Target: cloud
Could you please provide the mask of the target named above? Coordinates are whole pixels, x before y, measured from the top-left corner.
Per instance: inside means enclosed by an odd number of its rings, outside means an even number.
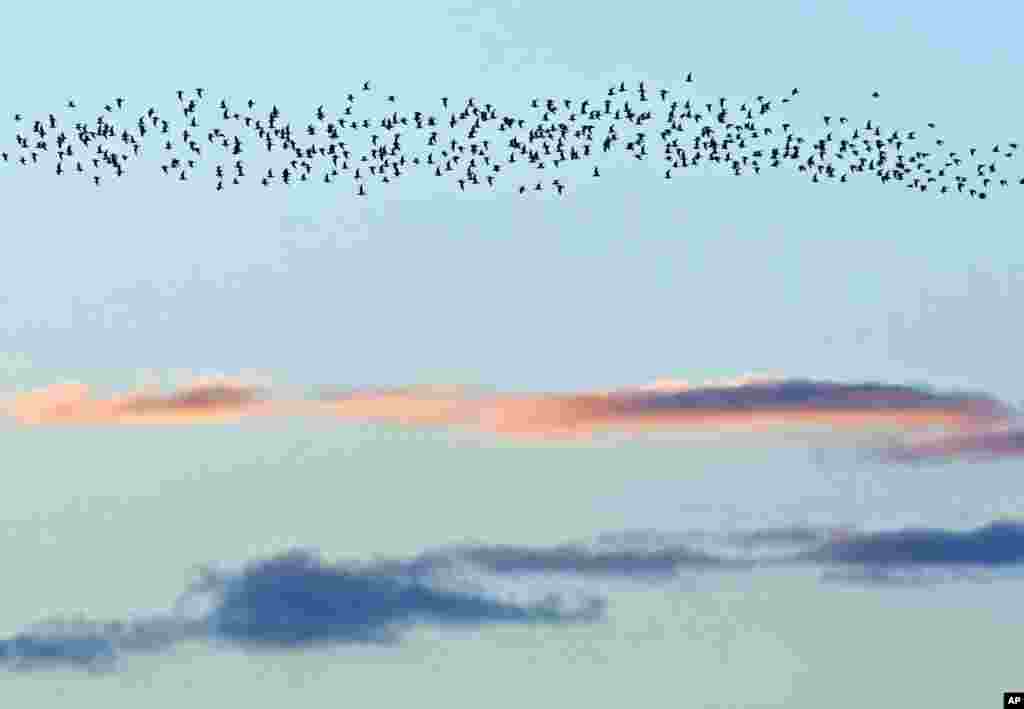
[[[977,572],[958,567],[935,569],[923,569],[919,567],[857,566],[853,567],[838,567],[824,571],[821,577],[822,582],[862,586],[899,587],[913,587],[934,586],[944,583],[959,581],[986,583],[993,579]]]
[[[143,391],[105,398],[93,398],[87,385],[74,383],[54,385],[18,396],[7,406],[7,413],[21,424],[126,424],[157,423],[162,424],[236,420],[244,416],[271,413],[274,407],[260,388],[229,378],[201,379],[168,394]]]
[[[484,546],[454,549],[455,557],[497,574],[518,574],[541,573],[568,574],[588,576],[604,576],[671,575],[685,569],[695,570],[737,568],[751,568],[752,562],[744,560],[730,560],[682,545],[677,545],[648,550],[632,549],[592,550],[581,546],[566,545],[547,549],[518,546]]]
[[[937,393],[921,388],[881,384],[745,377],[733,380],[693,384],[678,380],[659,380],[651,385],[608,391],[538,394],[481,393],[455,387],[422,387],[364,390],[325,394],[314,400],[272,398],[268,389],[230,378],[199,380],[170,393],[143,391],[96,399],[85,384],[59,384],[15,397],[6,407],[6,412],[21,424],[92,424],[187,423],[234,421],[250,416],[327,416],[343,420],[381,422],[410,426],[456,426],[508,437],[543,438],[587,438],[602,433],[632,433],[657,430],[746,432],[797,427],[823,428],[856,432],[886,427],[907,431],[938,427],[959,432],[971,431],[1005,421],[1013,412],[998,400],[979,394]]]
[[[922,387],[747,376],[731,380],[697,383],[663,379],[648,385],[608,391],[538,394],[484,393],[457,387],[428,386],[329,393],[314,399],[287,399],[271,394],[269,388],[229,377],[199,379],[168,393],[151,389],[104,397],[93,397],[87,384],[57,384],[14,397],[3,410],[21,425],[70,425],[185,424],[232,422],[255,416],[305,416],[416,427],[454,427],[517,440],[588,440],[607,434],[639,434],[658,431],[749,434],[763,431],[822,430],[869,437],[885,428],[900,436],[880,449],[872,437],[865,458],[891,463],[962,457],[981,460],[1024,454],[1024,428],[1014,422],[1015,410],[991,396],[973,393],[938,393]],[[939,429],[942,435],[921,438],[922,432]]]
[[[0,641],[0,663],[17,670],[69,667],[100,671],[114,670],[122,654],[162,652],[187,639],[221,642],[248,649],[298,650],[335,643],[393,643],[399,641],[401,630],[417,623],[459,626],[493,623],[532,623],[559,624],[597,621],[604,613],[604,601],[590,597],[575,605],[553,593],[534,603],[503,600],[487,593],[448,587],[420,564],[391,561],[390,570],[375,564],[329,564],[310,552],[297,550],[251,563],[236,572],[205,569],[177,600],[171,612],[124,621],[54,620],[37,624],[9,639]]]
[[[884,426],[910,430],[938,426],[957,429],[1005,420],[1011,413],[1007,406],[988,396],[973,394],[941,394],[919,388],[872,383],[849,384],[826,381],[744,378],[737,380],[696,385],[674,380],[661,380],[652,385],[620,390],[562,394],[520,395],[504,394],[470,397],[450,392],[442,394],[412,390],[356,393],[340,397],[325,397],[325,411],[341,417],[374,419],[405,423],[468,425],[498,434],[543,437],[580,437],[603,431],[684,430],[733,430],[746,431],[795,426],[822,426],[832,429],[856,430]]]
[[[817,549],[802,555],[798,558],[820,563],[868,566],[1001,566],[1024,562],[1024,523],[1012,521],[999,521],[970,531],[954,531],[938,529],[909,529],[838,536]]]
[[[972,460],[993,460],[1010,457],[1024,456],[1024,429],[1017,423],[959,434],[955,434],[898,444],[880,452],[877,457],[888,462],[913,462],[933,460],[951,460],[961,458]]]
[[[825,542],[829,537],[840,532],[810,527],[792,526],[790,527],[761,529],[744,532],[729,533],[726,538],[730,544],[743,549],[751,550],[760,548],[799,547],[809,547]]]
[[[754,425],[816,424],[861,427],[878,423],[909,427],[937,424],[957,425],[1004,418],[1009,414],[1006,406],[988,396],[959,394],[942,394],[919,388],[873,383],[845,383],[796,379],[771,381],[745,381],[732,385],[675,389],[661,388],[654,391],[622,392],[612,397],[612,416],[644,418],[682,424],[698,424],[732,422]]]
[[[115,670],[120,658],[133,653],[162,653],[187,640],[223,644],[248,650],[301,651],[333,644],[393,644],[401,641],[402,631],[421,623],[453,627],[500,623],[538,623],[554,625],[595,622],[605,618],[607,602],[595,591],[609,577],[632,581],[667,581],[684,572],[701,574],[740,570],[756,575],[758,570],[783,566],[810,566],[822,569],[822,581],[890,586],[916,586],[955,580],[992,580],[991,570],[1019,567],[1024,561],[1024,522],[1000,521],[972,530],[916,529],[864,532],[794,526],[743,531],[666,533],[645,530],[601,535],[591,542],[544,547],[469,544],[434,550],[409,558],[329,563],[310,551],[296,550],[246,564],[236,570],[205,567],[168,611],[132,619],[100,622],[83,619],[40,622],[0,643],[0,664],[16,670],[68,667],[99,671]],[[584,596],[575,598],[544,586],[541,577],[573,578],[584,581]],[[513,583],[527,581],[527,598],[515,598],[510,593]],[[770,556],[754,554],[759,548],[775,552]]]
[[[98,672],[114,670],[120,655],[127,653],[158,653],[169,649],[179,642],[205,635],[205,623],[176,616],[159,614],[148,618],[99,622],[80,618],[69,620],[56,619],[35,624],[6,641],[0,640],[0,665],[5,664],[12,670],[32,670],[68,667]]]
[[[331,642],[378,642],[394,640],[393,628],[419,621],[456,625],[501,622],[534,623],[558,623],[595,618],[601,607],[594,603],[579,612],[561,609],[557,600],[529,606],[500,601],[476,594],[443,588],[411,575],[378,573],[371,569],[328,565],[306,553],[294,552],[248,566],[242,574],[222,585],[220,605],[211,618],[213,630],[219,636],[240,644],[288,647],[298,647]]]
[[[116,647],[100,633],[70,634],[52,635],[44,631],[31,631],[19,634],[9,640],[0,642],[0,662],[6,663],[12,669],[45,669],[61,666],[78,667],[95,671],[110,669],[116,658]]]
[[[319,403],[318,412],[346,419],[426,426],[436,425],[473,424],[478,416],[480,402],[459,388],[419,387],[354,391],[323,396]]]

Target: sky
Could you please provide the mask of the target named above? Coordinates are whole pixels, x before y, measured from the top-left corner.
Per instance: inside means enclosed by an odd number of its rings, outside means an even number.
[[[728,376],[751,371],[976,387],[1016,400],[1024,397],[1013,377],[1019,337],[1011,323],[1022,275],[1012,198],[978,204],[907,195],[868,180],[829,186],[805,184],[788,173],[743,180],[716,175],[664,185],[643,169],[606,170],[609,180],[579,186],[569,201],[508,199],[500,194],[468,197],[404,184],[364,203],[318,187],[249,196],[159,184],[156,168],[108,190],[86,190],[41,171],[29,178],[2,171],[11,241],[3,267],[3,351],[80,378],[147,368],[231,373],[251,367],[295,384],[357,386],[444,380],[518,388],[556,389],[624,385],[661,376]],[[1020,51],[1001,28],[1014,26],[1013,9],[1003,5],[894,11],[884,3],[789,3],[716,17],[714,9],[634,9],[629,19],[574,3],[403,8],[401,24],[381,8],[308,8],[316,23],[297,19],[294,33],[228,3],[209,9],[182,5],[153,30],[128,5],[111,7],[102,18],[86,7],[68,7],[44,34],[52,49],[16,75],[5,95],[6,113],[57,110],[70,97],[97,110],[117,94],[133,105],[172,105],[176,88],[205,85],[212,95],[275,102],[288,117],[334,102],[369,78],[407,105],[431,108],[440,94],[474,96],[515,110],[537,94],[598,95],[611,80],[675,82],[692,70],[698,95],[747,98],[800,86],[804,101],[791,120],[809,122],[827,109],[909,128],[936,120],[950,145],[1013,139],[1021,100],[1005,90],[1020,65]],[[8,65],[30,55],[37,39],[27,31],[11,37],[0,51]],[[14,27],[37,22],[25,7],[12,10]]]
[[[84,419],[103,420],[152,377],[179,386],[199,375],[270,381],[283,400],[311,402],[313,393],[442,384],[487,388],[499,414],[507,396],[544,391],[548,405],[667,378],[699,382],[755,373],[802,381],[910,385],[915,391],[978,392],[1014,406],[1024,403],[1018,310],[1024,294],[1019,198],[1012,190],[984,202],[915,194],[869,179],[817,186],[789,171],[738,178],[709,172],[663,182],[658,170],[620,160],[602,164],[602,180],[579,180],[564,198],[460,193],[415,180],[376,190],[367,200],[317,183],[286,190],[236,189],[217,193],[202,181],[168,184],[151,163],[102,188],[0,163],[5,258],[0,259],[0,397],[4,406],[57,383],[80,381],[99,404],[86,403]],[[115,618],[174,599],[189,565],[220,557],[253,564],[220,588],[222,608],[264,587],[246,585],[294,545],[321,545],[336,555],[383,556],[400,567],[449,544],[466,543],[483,555],[505,543],[534,556],[559,543],[636,525],[666,529],[684,510],[687,526],[717,533],[741,519],[748,529],[935,526],[939,546],[953,527],[988,540],[985,524],[1022,510],[1013,462],[929,467],[928,460],[966,451],[1021,450],[1020,432],[965,431],[960,439],[904,440],[889,462],[812,464],[803,450],[767,453],[753,438],[572,447],[471,441],[388,426],[363,428],[322,416],[269,433],[265,426],[189,430],[0,426],[20,469],[33,470],[20,497],[0,505],[9,536],[1,543],[11,576],[37,580],[13,593],[0,617],[0,639],[51,613]],[[332,113],[368,79],[376,86],[370,102],[395,93],[401,106],[439,112],[441,95],[525,113],[532,97],[601,97],[613,81],[685,88],[707,101],[801,94],[774,117],[814,131],[825,113],[912,131],[933,120],[951,150],[1018,140],[1024,99],[1014,88],[1024,66],[1018,33],[1024,10],[1013,3],[772,2],[705,6],[640,2],[612,8],[592,3],[307,3],[293,10],[183,0],[155,16],[130,2],[66,5],[55,16],[24,2],[7,10],[0,62],[11,70],[0,103],[0,146],[14,146],[13,114],[58,112],[71,98],[91,117],[118,95],[134,110],[175,104],[175,90],[204,86],[212,98],[273,104],[298,125],[322,103]],[[971,585],[924,596],[827,595],[767,570],[763,587],[738,585],[686,600],[605,594],[628,612],[600,630],[557,630],[607,657],[627,658],[611,636],[645,623],[643,613],[732,613],[733,672],[763,674],[776,698],[824,696],[791,692],[807,666],[834,679],[871,649],[862,618],[895,628],[911,612],[922,633],[944,617],[980,643],[995,636],[1016,592]],[[443,619],[563,621],[562,612],[532,601],[469,598],[431,587],[411,603]],[[883,647],[871,667],[894,688],[912,696],[912,679],[958,670],[908,635],[889,645],[924,658],[896,677]],[[382,686],[401,687],[432,637],[421,632],[400,655],[345,655]],[[995,656],[963,669],[970,692],[1011,675]],[[833,615],[856,642],[837,649],[803,608]],[[266,696],[322,668],[316,659],[270,683]],[[327,566],[301,577],[328,595],[339,577]],[[684,651],[706,661],[705,631],[690,625]],[[281,630],[274,625],[240,630],[221,615],[214,618],[231,638]],[[484,678],[501,668],[494,644],[475,664]],[[181,638],[204,638],[210,627],[175,626]],[[475,645],[452,642],[453,654],[467,663]],[[345,476],[359,465],[379,472],[363,481]],[[773,647],[770,677],[755,649]],[[833,539],[814,563],[847,549]],[[229,675],[243,682],[264,659]],[[503,635],[526,648],[535,636]],[[168,707],[183,696],[165,684]],[[81,652],[107,652],[102,641]]]

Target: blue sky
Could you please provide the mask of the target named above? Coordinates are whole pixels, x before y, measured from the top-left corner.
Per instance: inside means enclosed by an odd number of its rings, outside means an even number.
[[[142,372],[217,374],[256,370],[281,383],[313,388],[453,382],[517,389],[574,390],[760,372],[796,377],[917,383],[982,390],[1014,403],[1024,400],[1019,313],[1024,288],[1019,199],[943,200],[861,178],[842,185],[813,185],[789,171],[752,177],[689,174],[665,183],[656,167],[603,163],[601,181],[581,179],[563,200],[449,192],[419,180],[377,190],[365,201],[319,184],[262,192],[256,184],[217,194],[204,181],[167,185],[154,161],[132,166],[128,179],[101,188],[0,164],[0,393],[70,378],[123,390]],[[295,546],[320,546],[331,556],[407,558],[453,542],[549,546],[623,529],[770,529],[781,525],[974,527],[1022,511],[1016,462],[900,468],[856,464],[840,452],[813,466],[804,445],[777,451],[758,445],[546,447],[488,445],[435,432],[297,422],[282,429],[11,429],[5,443],[18,494],[5,496],[0,550],[10,582],[0,613],[2,639],[50,615],[114,619],[169,602],[194,563],[264,559]],[[912,131],[934,120],[952,150],[1020,139],[1023,6],[1013,3],[848,2],[692,3],[305,3],[290,5],[185,0],[160,6],[124,2],[5,6],[0,146],[14,146],[13,112],[44,116],[73,98],[89,118],[118,95],[133,113],[150,104],[173,110],[176,90],[204,86],[213,98],[274,104],[297,125],[323,102],[331,113],[366,79],[410,108],[439,111],[443,94],[525,112],[533,96],[601,97],[612,81],[674,87],[692,70],[699,98],[781,96],[797,85],[802,97],[776,116],[810,132],[825,112]],[[37,703],[42,689],[116,704],[134,687],[170,707],[250,688],[250,700],[278,703],[299,684],[318,683],[327,700],[360,692],[396,704],[455,689],[445,668],[458,667],[459,690],[512,706],[567,687],[573,701],[620,706],[637,688],[679,702],[681,665],[701,669],[682,677],[695,702],[722,702],[721,685],[744,677],[739,702],[818,706],[840,686],[851,705],[900,696],[952,706],[982,706],[1020,675],[1005,621],[1018,611],[1019,588],[1012,584],[955,584],[919,591],[823,590],[816,574],[765,575],[756,579],[686,578],[692,589],[611,594],[609,621],[571,630],[411,635],[400,648],[292,656],[220,655],[200,663],[195,648],[130,665],[138,669],[104,683],[8,681]],[[611,664],[638,671],[636,683],[604,670]],[[949,636],[983,651],[951,654]]]
[[[155,165],[140,165],[118,186],[94,191],[45,172],[0,170],[8,248],[0,270],[0,349],[57,375],[100,381],[142,369],[228,372],[252,367],[297,384],[346,386],[451,380],[515,388],[563,389],[643,382],[657,376],[731,375],[753,370],[808,376],[926,382],[983,389],[1015,401],[1024,397],[1016,372],[1022,337],[1013,325],[1024,266],[1016,225],[1020,202],[1008,197],[983,203],[910,195],[866,178],[844,185],[812,185],[790,173],[756,177],[692,176],[664,185],[648,166],[607,165],[602,182],[580,184],[567,200],[517,200],[507,193],[471,197],[404,183],[363,202],[316,184],[286,191],[215,193],[203,184],[165,185]],[[796,125],[815,125],[826,111],[913,130],[934,119],[951,148],[1014,139],[1022,106],[1011,90],[1024,58],[1013,34],[1024,11],[1003,2],[970,5],[778,2],[722,8],[638,3],[613,9],[578,3],[305,5],[295,12],[184,2],[155,18],[126,3],[65,7],[55,21],[22,4],[7,11],[9,34],[0,50],[3,65],[17,67],[4,93],[3,114],[56,112],[72,96],[89,117],[118,94],[133,108],[174,105],[174,90],[205,86],[212,96],[277,104],[295,122],[325,102],[329,110],[366,79],[410,107],[440,111],[438,96],[476,97],[516,113],[535,95],[600,97],[611,80],[675,86],[691,70],[700,97],[782,95],[799,85],[802,99],[784,114]],[[4,141],[13,144],[13,123],[3,115]],[[316,226],[289,229],[297,218]]]

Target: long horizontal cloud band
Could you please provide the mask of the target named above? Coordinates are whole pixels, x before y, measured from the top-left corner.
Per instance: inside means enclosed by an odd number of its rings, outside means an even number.
[[[231,571],[206,568],[166,612],[126,621],[47,621],[0,642],[0,663],[11,669],[38,669],[68,666],[96,670],[113,670],[121,655],[162,652],[187,639],[223,643],[249,649],[299,650],[336,643],[397,643],[403,629],[419,622],[455,626],[501,623],[563,624],[600,622],[607,614],[607,601],[594,593],[571,599],[566,593],[542,588],[539,599],[513,600],[504,597],[504,578],[571,576],[582,578],[665,579],[681,572],[756,571],[760,568],[784,565],[812,565],[823,569],[822,580],[884,584],[944,580],[940,573],[1018,567],[1024,562],[1024,524],[1005,520],[972,530],[912,529],[866,533],[810,528],[766,529],[742,533],[670,535],[643,533],[600,537],[597,542],[545,548],[518,546],[461,546],[431,551],[414,558],[352,563],[328,563],[312,553],[296,550]],[[468,586],[453,571],[484,580]]]
[[[984,434],[1012,421],[1013,409],[994,398],[980,394],[938,393],[921,388],[871,383],[853,384],[799,379],[747,380],[696,385],[675,381],[663,381],[651,386],[613,391],[534,395],[476,394],[456,389],[422,388],[358,391],[307,399],[289,400],[271,396],[269,392],[236,379],[202,380],[172,393],[138,392],[105,398],[93,398],[85,385],[57,385],[16,397],[5,406],[8,414],[21,424],[163,424],[234,421],[253,416],[327,416],[345,420],[386,422],[416,426],[463,426],[505,435],[532,437],[584,436],[603,431],[737,429],[741,431],[777,427],[806,426],[864,430],[882,426],[905,430],[938,427],[972,438],[954,445],[909,446],[891,451],[891,460],[988,450],[996,454],[1015,454],[1022,451],[1021,434]]]
[[[878,457],[889,462],[908,462],[962,458],[977,460],[987,460],[1024,455],[1024,427],[1017,425],[996,426],[990,429],[940,437],[927,440],[909,441],[881,452]]]

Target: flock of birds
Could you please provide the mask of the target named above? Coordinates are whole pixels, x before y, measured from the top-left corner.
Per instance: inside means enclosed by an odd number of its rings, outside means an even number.
[[[366,196],[371,185],[392,183],[415,171],[427,171],[461,189],[509,184],[521,194],[552,189],[562,196],[568,185],[565,177],[550,175],[577,161],[593,162],[590,178],[601,178],[598,159],[617,149],[638,160],[661,161],[666,181],[682,171],[718,166],[738,176],[787,167],[815,182],[844,182],[863,174],[916,191],[984,199],[1014,182],[1000,171],[1019,148],[1015,141],[983,150],[972,147],[963,153],[947,150],[930,122],[928,138],[916,131],[885,130],[871,120],[855,126],[846,116],[824,116],[818,139],[800,137],[787,122],[772,123],[773,103],[787,104],[800,94],[797,88],[778,100],[760,96],[733,109],[725,98],[705,104],[661,88],[651,93],[641,80],[638,87],[611,86],[600,100],[532,99],[529,119],[499,113],[495,106],[470,98],[459,108],[442,96],[437,115],[429,111],[397,112],[375,120],[355,113],[361,97],[373,91],[368,80],[359,91],[346,95],[342,113],[332,118],[321,104],[302,127],[284,121],[276,105],[261,115],[252,99],[236,110],[225,98],[218,103],[219,118],[213,125],[198,122],[198,109],[207,99],[203,88],[176,91],[183,128],[177,128],[154,107],[148,107],[130,124],[118,123],[128,110],[124,97],[113,100],[93,122],[77,121],[67,133],[53,113],[34,121],[15,113],[17,151],[0,153],[3,162],[19,167],[38,166],[45,155],[53,155],[56,175],[82,175],[96,185],[126,175],[129,163],[143,154],[143,139],[149,134],[160,154],[160,170],[171,179],[187,182],[198,169],[201,157],[215,161],[216,191],[255,178],[265,187],[315,181],[330,183],[349,181],[358,196]],[[287,159],[276,168],[256,169],[250,156],[277,151]],[[406,147],[418,136],[418,150]],[[77,109],[74,101],[67,102],[69,112]],[[694,81],[688,73],[682,84]]]

